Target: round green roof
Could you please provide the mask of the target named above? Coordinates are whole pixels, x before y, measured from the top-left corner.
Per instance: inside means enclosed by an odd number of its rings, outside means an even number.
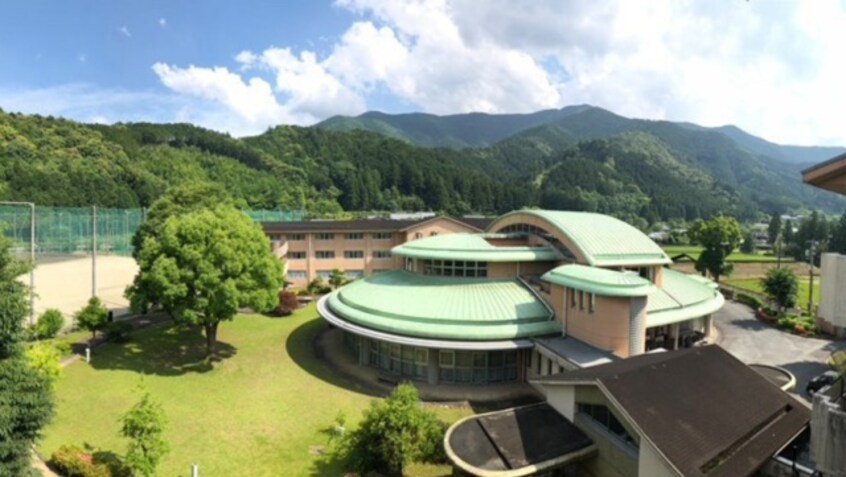
[[[554,320],[551,311],[535,293],[515,279],[490,279],[426,276],[400,270],[372,275],[348,284],[328,296],[328,306],[331,311],[344,319],[363,327],[395,334],[421,338],[470,341],[509,340],[560,333],[560,324]]]
[[[571,240],[585,258],[589,265],[599,266],[646,265],[658,265],[671,263],[670,259],[656,243],[641,231],[625,222],[610,216],[597,213],[547,210],[524,209],[506,214],[495,220],[489,227],[488,231],[497,232],[497,223],[516,214],[525,214],[537,217],[542,219]]]
[[[604,296],[629,297],[646,296],[655,290],[655,286],[648,280],[630,272],[623,272],[575,264],[571,264],[558,267],[541,276],[542,280],[555,284]]]
[[[394,255],[412,258],[496,262],[539,261],[554,261],[560,258],[556,251],[548,247],[518,246],[499,246],[493,245],[486,240],[483,234],[451,233],[414,240],[397,246],[391,250]]]

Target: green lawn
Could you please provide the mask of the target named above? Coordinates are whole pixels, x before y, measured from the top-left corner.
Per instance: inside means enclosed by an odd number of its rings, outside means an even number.
[[[732,262],[740,263],[744,262],[748,263],[753,262],[775,262],[779,259],[775,256],[759,252],[752,254],[747,254],[736,251],[728,256],[727,261]],[[681,254],[685,254],[689,255],[694,259],[698,259],[703,247],[690,245],[667,245],[662,247],[665,252],[671,257]],[[786,262],[793,260],[788,258],[782,257],[782,261]]]
[[[167,325],[155,326],[136,332],[130,342],[122,345],[108,344],[96,349],[90,365],[81,361],[66,367],[56,387],[57,415],[39,446],[40,452],[47,457],[62,444],[88,445],[99,451],[123,454],[126,443],[118,436],[119,418],[139,397],[138,387],[142,384],[154,397],[162,402],[170,423],[167,435],[172,451],[160,468],[159,475],[189,475],[191,463],[199,463],[202,476],[340,475],[342,469],[316,465],[315,446],[324,446],[329,438],[321,430],[329,426],[340,409],[344,411],[353,425],[360,420],[361,414],[373,398],[355,390],[355,385],[341,379],[326,368],[313,354],[313,337],[324,325],[310,305],[287,318],[271,318],[255,315],[244,315],[221,325],[219,332],[220,350],[229,356],[212,368],[202,362],[203,340],[199,331]],[[450,422],[473,412],[468,408],[433,408],[443,419]],[[447,466],[417,466],[411,470],[414,475],[441,475],[450,473]]]
[[[759,278],[745,278],[743,279],[724,279],[723,282],[728,285],[758,293],[764,293]],[[810,284],[808,277],[799,277],[799,284],[797,296],[797,305],[802,308],[807,307]],[[815,277],[814,282],[813,301],[815,305],[819,305],[819,294],[820,282],[819,277]]]

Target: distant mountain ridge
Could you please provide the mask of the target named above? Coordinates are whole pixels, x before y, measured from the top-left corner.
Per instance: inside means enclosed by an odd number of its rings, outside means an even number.
[[[334,116],[314,125],[314,127],[336,131],[365,130],[381,134],[423,147],[444,147],[456,149],[488,147],[523,132],[537,127],[551,124],[568,117],[592,110],[606,111],[601,108],[588,105],[575,105],[557,109],[546,110],[524,114],[495,114],[473,113],[440,116],[423,113],[390,114],[372,111],[354,117],[344,116]],[[751,153],[763,155],[785,162],[805,165],[821,161],[846,152],[846,147],[822,146],[801,146],[777,144],[753,135],[736,126],[707,127],[687,122],[663,121],[694,130],[718,132],[735,141],[737,145]],[[601,130],[609,132],[604,125]]]
[[[354,117],[342,116],[334,116],[315,125],[314,127],[336,131],[367,130],[423,147],[444,147],[456,149],[488,147],[519,132],[556,121],[592,108],[586,104],[523,114],[499,114],[471,113],[441,116],[423,113],[390,114],[373,111]]]

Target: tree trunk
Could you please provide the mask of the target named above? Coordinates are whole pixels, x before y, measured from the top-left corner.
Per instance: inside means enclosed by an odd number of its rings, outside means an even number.
[[[216,344],[217,332],[219,321],[214,322],[209,324],[205,324],[204,328],[206,339],[207,350],[206,351],[206,358],[216,358]]]

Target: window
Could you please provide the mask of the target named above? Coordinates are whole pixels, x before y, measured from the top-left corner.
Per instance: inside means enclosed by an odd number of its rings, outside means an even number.
[[[363,275],[363,270],[358,269],[360,270],[346,270],[345,273],[346,278],[351,279],[357,279],[362,277]]]
[[[464,261],[446,260],[423,260],[423,275],[444,276],[467,277],[487,277],[487,262]]]
[[[438,232],[436,231],[432,231],[430,234],[430,236],[437,236],[438,234]]]
[[[417,232],[416,234],[415,232],[415,239],[419,239],[423,238],[423,234],[421,232]]]
[[[348,250],[344,251],[344,258],[347,259],[359,259],[364,257],[364,252],[360,250]]]
[[[439,350],[439,379],[443,382],[448,382],[478,384],[513,381],[517,379],[517,351],[463,351]]]
[[[628,433],[620,422],[612,412],[605,406],[601,405],[578,403],[577,406],[578,413],[588,418],[594,423],[615,437],[622,443],[634,449],[638,449],[638,445],[634,438]]]
[[[379,240],[389,240],[393,238],[393,233],[391,232],[377,232],[372,235],[374,239]]]
[[[596,301],[596,297],[594,293],[590,293],[589,296],[589,313],[593,314],[595,311]]]
[[[334,240],[334,234],[332,233],[317,233],[315,236],[316,240],[325,241]]]
[[[287,259],[292,260],[298,260],[305,259],[306,257],[306,252],[304,251],[289,251],[287,254]]]
[[[290,280],[305,280],[307,279],[307,275],[306,271],[298,270],[290,270],[288,271],[287,272],[287,278]]]
[[[584,291],[579,291],[579,308],[580,310],[584,310]]]
[[[388,250],[374,250],[372,253],[372,257],[378,259],[391,258],[391,252]]]
[[[576,306],[576,291],[573,289],[569,289],[570,298],[571,304],[570,308],[575,308]]]
[[[353,233],[349,233],[345,234],[345,239],[348,240],[361,240],[364,238],[364,234],[360,232],[355,232]]]
[[[305,234],[299,233],[293,233],[291,234],[287,234],[287,240],[290,241],[304,241],[305,239]]]
[[[316,251],[314,256],[318,259],[334,259],[335,257],[335,252],[333,251]]]
[[[406,258],[405,261],[405,270],[408,271],[413,272],[414,270],[414,260],[411,258]]]
[[[316,275],[320,278],[325,281],[329,279],[332,273],[332,270],[317,270]]]

